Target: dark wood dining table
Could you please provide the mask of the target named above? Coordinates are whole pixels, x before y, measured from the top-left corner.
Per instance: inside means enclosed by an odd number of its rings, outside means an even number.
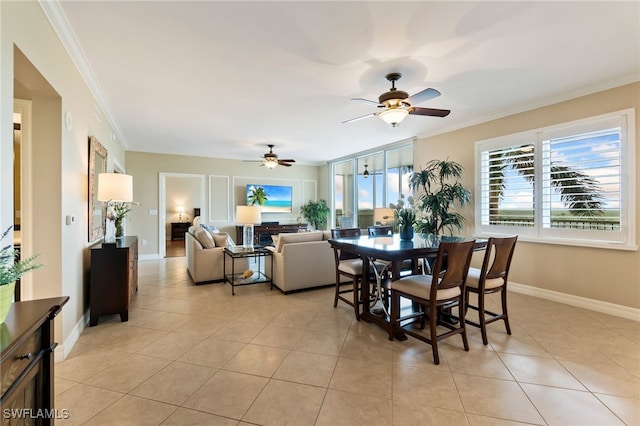
[[[418,273],[418,259],[431,259],[435,257],[441,242],[462,242],[474,239],[470,237],[450,236],[416,233],[412,240],[401,240],[398,233],[391,236],[384,236],[330,239],[331,246],[340,250],[358,255],[363,261],[363,282],[368,284],[372,271],[371,264],[373,260],[390,262],[391,280],[399,279],[401,268],[405,260],[412,260],[412,273]],[[366,321],[376,323],[387,331],[391,327],[389,317],[385,311],[373,313],[369,302],[364,302],[361,318]],[[486,249],[487,239],[475,239],[474,251]],[[361,296],[363,301],[370,301],[370,285],[363,285]],[[400,333],[395,336],[400,340],[406,340],[404,334]]]

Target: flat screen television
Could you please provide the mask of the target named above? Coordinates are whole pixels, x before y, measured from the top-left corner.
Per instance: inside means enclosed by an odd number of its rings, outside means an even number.
[[[253,188],[262,187],[267,195],[267,201],[262,206],[262,213],[288,213],[292,212],[292,186],[255,184],[247,184],[246,189],[246,196],[248,200]]]

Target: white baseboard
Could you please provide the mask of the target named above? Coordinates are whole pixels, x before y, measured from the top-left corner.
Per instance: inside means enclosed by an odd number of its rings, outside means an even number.
[[[67,358],[67,357],[77,341],[82,332],[85,328],[89,321],[88,310],[80,320],[76,323],[71,332],[69,336],[64,340],[63,344],[58,346],[54,352],[54,362],[60,362]]]
[[[155,253],[151,254],[139,255],[139,259],[140,261],[151,260],[159,260],[163,258],[157,253]]]
[[[510,281],[508,284],[508,289],[514,292],[536,297],[590,310],[615,316],[636,321],[640,321],[640,309],[582,297],[534,287],[522,284],[516,283]]]

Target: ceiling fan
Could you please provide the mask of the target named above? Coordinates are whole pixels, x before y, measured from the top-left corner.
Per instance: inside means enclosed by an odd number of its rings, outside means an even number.
[[[386,79],[392,83],[390,90],[380,95],[377,102],[361,98],[354,98],[350,100],[370,103],[375,105],[379,108],[385,108],[381,111],[372,113],[344,121],[343,124],[356,121],[374,116],[378,116],[384,121],[394,127],[398,125],[408,114],[417,115],[441,117],[445,117],[450,114],[450,110],[428,108],[416,107],[412,105],[440,96],[440,92],[432,88],[425,89],[411,96],[405,91],[399,90],[395,87],[395,82],[401,78],[402,74],[398,73],[391,73],[386,75]]]
[[[264,154],[261,160],[245,160],[248,161],[257,161],[262,162],[261,166],[264,166],[270,169],[272,169],[279,165],[289,167],[296,161],[293,159],[279,159],[277,154],[273,153],[273,149],[275,145],[271,144],[268,144],[269,152]]]

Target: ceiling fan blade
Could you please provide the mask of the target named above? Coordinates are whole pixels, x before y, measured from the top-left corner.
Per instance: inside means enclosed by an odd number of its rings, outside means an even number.
[[[351,119],[347,120],[342,122],[342,124],[350,123],[356,121],[367,118],[377,115],[376,113],[371,113],[369,114]]]
[[[353,98],[350,100],[355,101],[369,103],[373,104],[379,107],[383,107],[384,105],[379,104],[378,102],[362,98]]]
[[[432,99],[441,95],[440,92],[432,88],[427,88],[411,96],[407,99],[408,103],[412,105],[420,103],[430,99]]]
[[[291,167],[292,164],[291,164],[287,162],[283,162],[283,160],[278,160],[278,164],[285,167]]]
[[[295,160],[293,159],[280,159],[277,161],[282,162],[295,162]]]
[[[416,115],[430,116],[441,117],[445,117],[450,114],[451,110],[438,109],[428,108],[414,107],[409,108],[409,114]]]

